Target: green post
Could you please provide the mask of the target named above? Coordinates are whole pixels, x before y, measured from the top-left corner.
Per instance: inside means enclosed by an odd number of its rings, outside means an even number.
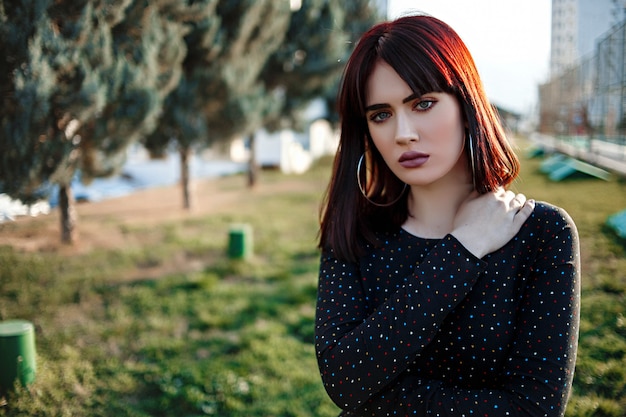
[[[231,259],[249,259],[252,254],[253,239],[252,236],[252,229],[250,225],[244,224],[231,225],[229,232],[228,253],[228,257]]]
[[[34,382],[36,370],[35,334],[33,324],[27,321],[21,320],[0,321],[0,393],[6,392],[13,387],[16,379],[24,386],[28,385]]]

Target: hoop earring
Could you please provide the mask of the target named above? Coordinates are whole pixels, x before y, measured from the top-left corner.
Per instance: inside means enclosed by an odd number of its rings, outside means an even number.
[[[476,175],[475,162],[473,140],[471,133],[468,133],[468,143],[469,147],[470,159],[472,174],[472,181],[474,190],[476,190]]]
[[[394,200],[390,202],[386,203],[377,203],[370,199],[367,195],[362,185],[360,175],[361,168],[364,159],[365,153],[363,153],[360,157],[357,165],[357,169],[356,173],[358,186],[361,193],[366,200],[373,205],[380,207],[387,207],[391,206],[397,202],[401,199],[407,187],[406,182],[399,196]]]

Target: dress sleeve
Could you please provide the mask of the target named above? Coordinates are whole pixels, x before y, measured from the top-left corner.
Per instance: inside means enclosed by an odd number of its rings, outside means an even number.
[[[343,415],[374,416],[403,415],[435,415],[443,417],[476,416],[494,417],[507,416],[532,416],[559,417],[564,415],[574,373],[578,338],[580,286],[579,244],[577,231],[568,214],[559,209],[552,213],[558,220],[548,222],[549,235],[544,232],[535,233],[539,246],[519,311],[516,334],[508,359],[501,371],[504,383],[497,389],[465,389],[455,386],[446,385],[439,381],[420,379],[410,374],[401,375],[389,389],[380,392],[359,408]],[[538,229],[546,227],[538,223]]]
[[[321,376],[330,398],[342,409],[356,409],[398,377],[433,338],[444,319],[469,292],[486,264],[468,251],[452,236],[448,235],[433,248],[399,289],[374,310],[369,308],[361,282],[369,277],[362,277],[358,264],[338,261],[331,252],[323,252],[321,261],[316,314],[316,349]]]

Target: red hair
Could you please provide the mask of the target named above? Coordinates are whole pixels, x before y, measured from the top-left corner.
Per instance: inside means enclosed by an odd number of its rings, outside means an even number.
[[[361,37],[347,63],[338,96],[338,108],[341,121],[341,130],[339,147],[334,160],[332,175],[321,213],[320,247],[324,249],[332,248],[338,257],[347,260],[356,260],[362,253],[364,243],[377,244],[376,233],[401,227],[408,215],[407,192],[397,202],[386,207],[375,206],[368,202],[360,191],[357,180],[357,166],[359,158],[368,150],[367,164],[371,174],[365,187],[371,199],[381,203],[390,202],[402,194],[404,185],[389,169],[375,147],[369,135],[365,114],[367,82],[378,60],[382,60],[389,64],[414,92],[421,95],[432,92],[449,93],[457,98],[467,129],[465,149],[469,159],[469,134],[472,138],[475,170],[474,177],[477,191],[484,193],[510,184],[519,173],[519,162],[509,144],[496,112],[488,100],[474,62],[465,44],[451,27],[436,18],[425,15],[413,15],[375,25]]]

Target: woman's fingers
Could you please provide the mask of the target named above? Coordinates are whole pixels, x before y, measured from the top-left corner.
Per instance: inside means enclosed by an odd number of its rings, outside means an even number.
[[[477,197],[472,195],[460,209],[455,219],[453,234],[471,251],[480,257],[501,247],[509,241],[518,231],[531,214],[535,206],[534,200],[528,200],[524,194],[518,194],[499,188],[492,193],[487,193]]]
[[[526,201],[526,199],[525,195],[520,193],[514,196],[511,201],[512,206],[519,209],[520,208],[523,206]]]
[[[514,219],[514,223],[515,227],[519,227],[529,218],[532,213],[535,207],[535,200],[531,199],[527,199],[524,203],[517,211]]]

